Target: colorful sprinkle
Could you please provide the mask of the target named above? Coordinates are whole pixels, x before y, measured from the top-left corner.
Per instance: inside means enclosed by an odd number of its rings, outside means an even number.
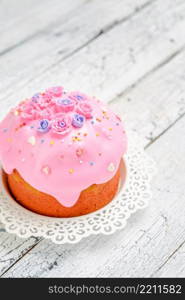
[[[81,141],[81,139],[79,137],[75,136],[73,138],[72,136],[72,141]]]
[[[36,143],[36,140],[35,136],[32,136],[28,138],[28,143],[32,145],[33,147]]]
[[[82,148],[78,148],[76,151],[76,155],[79,157],[83,155],[84,150]]]
[[[81,164],[84,162],[81,160],[78,162]]]
[[[99,118],[97,118],[95,119],[99,122],[103,121]]]
[[[100,136],[100,134],[98,133],[96,133],[96,136]]]
[[[19,115],[19,111],[17,110],[15,110],[14,113],[15,116],[18,116]]]
[[[74,169],[70,168],[72,169],[69,169],[69,173],[72,174],[74,173]]]
[[[94,164],[94,162],[90,161],[89,163],[92,167]]]
[[[51,170],[49,166],[44,166],[41,170],[44,174],[49,175],[51,172]]]
[[[43,139],[41,139],[40,142],[43,143],[46,141]]]
[[[121,118],[117,115],[116,114],[116,118],[121,122]]]
[[[7,142],[12,142],[12,139],[11,138],[7,138]]]
[[[55,141],[54,143],[54,140],[51,140],[50,143],[50,145],[54,145]]]
[[[110,163],[107,169],[109,172],[114,172],[115,171],[115,167],[113,163]]]

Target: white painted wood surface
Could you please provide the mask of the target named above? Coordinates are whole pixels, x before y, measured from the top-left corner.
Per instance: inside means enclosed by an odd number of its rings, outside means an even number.
[[[126,228],[111,236],[92,236],[76,245],[54,245],[49,241],[34,238],[23,240],[5,232],[2,224],[0,224],[0,276],[5,277],[103,277],[118,277],[185,276],[185,208],[184,204],[185,192],[184,178],[185,152],[185,142],[183,138],[185,128],[185,0],[115,0],[37,1],[33,0],[15,1],[8,0],[0,2],[0,95],[1,107],[0,116],[1,118],[14,102],[50,85],[62,83],[69,88],[78,88],[102,98],[111,105],[113,110],[120,113],[129,127],[138,132],[144,140],[147,152],[156,160],[159,171],[153,182],[153,199],[149,207],[131,217]]]

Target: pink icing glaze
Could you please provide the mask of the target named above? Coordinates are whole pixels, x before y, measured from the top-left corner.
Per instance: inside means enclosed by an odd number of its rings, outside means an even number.
[[[12,109],[0,124],[0,157],[4,170],[10,175],[15,168],[20,173],[24,180],[40,191],[52,195],[63,205],[67,207],[73,206],[76,202],[82,190],[93,184],[100,184],[108,181],[114,176],[119,166],[120,160],[122,156],[126,151],[127,145],[127,138],[121,120],[103,104],[98,100],[89,97],[79,92],[65,93],[62,87],[49,88],[46,92],[34,95],[31,99],[27,99],[19,104],[16,108]]]

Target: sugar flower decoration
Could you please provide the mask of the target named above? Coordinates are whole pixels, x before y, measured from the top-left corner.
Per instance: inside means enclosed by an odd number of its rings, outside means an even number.
[[[57,87],[52,87],[46,90],[46,93],[52,96],[59,97],[61,97],[63,93],[63,87],[59,86],[55,86]]]
[[[75,91],[71,93],[67,96],[70,98],[76,101],[77,102],[84,101],[88,100],[88,96],[80,92],[77,92]]]
[[[40,93],[37,93],[33,95],[31,99],[33,102],[37,103],[38,100],[40,96]]]
[[[39,132],[44,133],[48,132],[50,129],[50,124],[48,120],[47,119],[43,119],[42,121],[41,119],[38,129]]]
[[[73,99],[63,98],[65,99],[58,98],[60,99],[56,99],[57,111],[59,111],[68,112],[73,110],[75,105],[75,101]]]
[[[77,112],[86,117],[86,119],[92,118],[92,108],[90,104],[85,102],[81,102],[83,103],[79,103],[77,110]]]
[[[79,114],[75,114],[73,117],[72,122],[73,127],[77,128],[81,128],[83,126],[85,119],[85,117]]]
[[[57,134],[63,135],[69,133],[71,130],[71,119],[70,117],[63,114],[62,114],[56,118],[56,119],[52,121],[52,123],[51,128],[52,126],[52,131]]]

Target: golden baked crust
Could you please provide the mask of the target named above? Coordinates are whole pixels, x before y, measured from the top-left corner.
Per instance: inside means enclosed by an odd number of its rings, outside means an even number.
[[[7,174],[9,187],[13,195],[18,202],[25,207],[30,210],[37,213],[48,216],[57,217],[71,217],[78,216],[90,213],[95,211],[103,207],[111,201],[115,195],[117,191],[120,177],[120,167],[117,172],[112,179],[105,183],[101,184],[95,184],[82,191],[78,200],[74,206],[69,208],[63,206],[53,197],[49,195],[39,191],[26,182],[15,169],[11,175]]]

